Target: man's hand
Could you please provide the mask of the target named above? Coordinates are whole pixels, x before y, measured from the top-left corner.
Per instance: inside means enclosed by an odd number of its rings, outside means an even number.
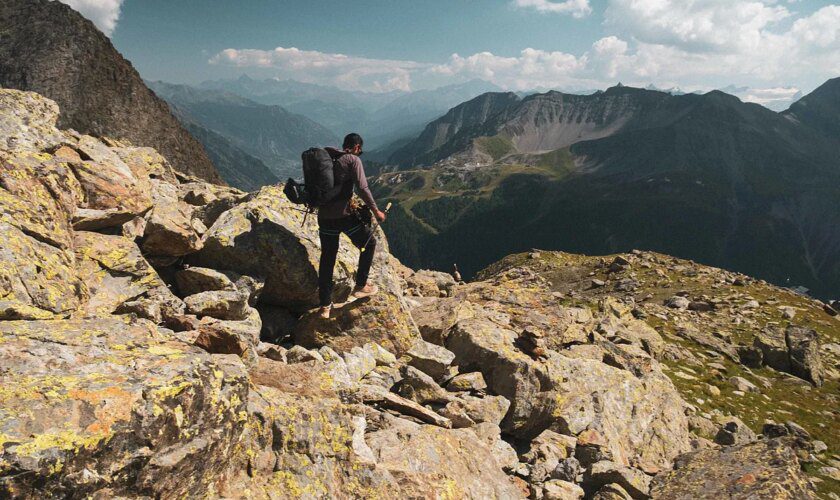
[[[384,222],[386,218],[386,214],[380,210],[377,209],[374,211],[374,215],[376,218],[380,223]]]

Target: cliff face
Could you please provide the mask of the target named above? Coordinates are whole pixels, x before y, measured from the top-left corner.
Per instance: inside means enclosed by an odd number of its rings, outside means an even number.
[[[34,93],[0,89],[0,285],[0,497],[464,498],[765,498],[815,498],[815,489],[799,462],[811,462],[825,492],[832,492],[837,429],[838,325],[834,309],[743,276],[647,252],[597,258],[550,252],[513,255],[485,270],[475,283],[458,282],[443,272],[409,270],[392,257],[383,237],[370,275],[380,294],[336,306],[327,320],[317,315],[318,228],[272,186],[251,194],[177,173],[156,150],[56,129],[57,105]],[[359,253],[344,238],[336,267],[336,302],[348,298]]]
[[[126,139],[134,143],[156,148],[170,160],[177,171],[196,176],[211,182],[222,182],[201,144],[188,133],[172,114],[167,105],[145,86],[137,71],[115,49],[108,38],[96,29],[92,23],[63,3],[46,0],[7,0],[0,4],[0,87],[35,91],[56,101],[61,107],[59,127],[74,129],[78,132]]]

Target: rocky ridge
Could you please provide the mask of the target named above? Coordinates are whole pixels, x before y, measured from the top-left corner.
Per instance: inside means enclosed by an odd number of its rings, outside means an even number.
[[[65,3],[47,0],[5,0],[0,6],[0,30],[3,42],[0,46],[0,87],[4,87],[37,92],[54,100],[61,106],[59,127],[75,129],[81,133],[127,139],[133,143],[156,148],[170,160],[175,170],[213,182],[220,182],[219,174],[202,146],[175,118],[164,101],[147,88],[137,71],[113,46],[110,40],[89,21]]]
[[[718,425],[672,374],[714,362],[745,363],[749,356],[739,341],[715,350],[699,334],[684,340],[718,356],[678,347],[675,334],[649,318],[655,313],[689,316],[700,309],[682,301],[640,314],[624,294],[601,293],[659,256],[626,256],[576,280],[581,264],[569,272],[555,253],[516,255],[487,270],[477,282],[457,283],[447,274],[406,269],[382,245],[372,272],[381,294],[337,307],[327,321],[308,311],[316,304],[317,225],[284,199],[278,186],[247,193],[180,174],[152,149],[56,129],[58,106],[35,93],[0,90],[0,254],[0,497],[186,497],[335,498],[395,496],[417,498],[685,498],[730,493],[733,498],[812,498],[817,492],[799,462],[823,465],[822,485],[828,484],[835,443],[814,438],[821,429],[804,422],[767,422],[757,435],[734,414]],[[804,322],[782,331],[790,376],[818,392],[837,387],[836,359],[825,353],[825,325]],[[348,296],[358,252],[344,241],[336,270],[338,300]],[[732,434],[721,445],[703,437],[705,431]],[[800,317],[827,313],[808,301]],[[723,478],[711,485],[696,478],[709,475]]]

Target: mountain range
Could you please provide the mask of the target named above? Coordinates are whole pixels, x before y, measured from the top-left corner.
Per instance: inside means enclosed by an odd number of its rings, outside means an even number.
[[[488,93],[453,108],[389,157],[396,171],[384,174],[376,181],[378,195],[401,203],[388,230],[395,253],[408,262],[441,268],[458,263],[467,276],[505,254],[535,247],[599,254],[635,248],[651,249],[749,273],[783,285],[803,285],[820,295],[840,296],[840,115],[837,111],[840,79],[832,79],[780,114],[719,91],[683,95],[619,86],[587,96],[551,92],[521,97],[512,93]]]
[[[160,82],[150,82],[149,86],[175,109],[188,120],[221,136],[246,153],[264,162],[275,176],[281,178],[298,175],[300,168],[300,153],[312,146],[336,145],[340,140],[326,128],[304,116],[290,112],[278,105],[265,105],[229,92],[193,88],[185,85],[177,85]]]
[[[501,90],[497,86],[482,80],[472,80],[464,83],[410,92],[400,91],[377,93],[343,90],[333,87],[289,80],[271,79],[257,80],[244,75],[237,79],[206,81],[198,86],[203,89],[219,90],[236,94],[262,104],[282,106],[292,112],[302,114],[323,125],[340,137],[351,131],[359,132],[365,139],[368,150],[383,149],[396,140],[417,135],[427,123],[443,114],[450,108],[485,92]]]

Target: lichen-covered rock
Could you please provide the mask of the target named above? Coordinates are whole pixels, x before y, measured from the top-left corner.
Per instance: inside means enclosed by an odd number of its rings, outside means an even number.
[[[521,494],[502,471],[502,464],[498,463],[492,449],[468,429],[447,430],[436,427],[420,425],[382,413],[383,422],[377,424],[382,429],[367,434],[366,440],[376,459],[377,467],[385,469],[395,480],[403,497],[428,498],[522,498]]]
[[[81,136],[76,147],[90,160],[69,162],[83,188],[84,200],[80,206],[84,208],[107,210],[111,209],[128,214],[140,215],[152,207],[151,188],[147,171],[141,168],[134,170],[121,160],[120,156],[99,140],[89,136]]]
[[[150,255],[178,257],[193,253],[201,249],[203,245],[201,237],[193,223],[193,208],[178,199],[175,185],[152,179],[153,193],[155,205],[145,216],[146,222],[142,244],[143,251]]]
[[[123,303],[145,298],[159,304],[162,317],[168,319],[184,312],[184,305],[165,285],[155,270],[145,259],[134,242],[124,237],[85,231],[77,231],[74,236],[79,275],[89,290],[90,298],[80,313],[87,317],[104,316],[115,312]]]
[[[215,290],[202,292],[186,297],[184,301],[188,312],[200,316],[209,316],[215,318],[226,320],[242,320],[247,316],[249,308],[247,295],[237,290]]]
[[[247,375],[238,360],[210,356],[198,349],[171,339],[167,333],[146,322],[133,323],[117,319],[0,322],[0,451],[0,496],[20,498],[79,496],[95,495],[198,496],[206,494],[227,470],[229,454],[235,449],[245,424],[243,417],[248,389]]]
[[[377,343],[397,356],[405,354],[421,338],[411,317],[397,296],[386,293],[380,293],[368,298],[354,301],[339,307],[334,307],[330,319],[322,319],[315,310],[303,316],[294,327],[293,336],[294,342],[310,348],[315,347],[328,346],[340,352],[344,352],[371,342]]]
[[[535,361],[515,347],[516,333],[487,320],[476,319],[459,322],[449,337],[447,347],[456,354],[456,363],[465,370],[481,370],[490,390],[507,398],[512,404],[502,425],[505,431],[522,438],[532,438],[547,428],[566,434],[576,435],[588,429],[596,429],[606,438],[606,445],[615,461],[649,470],[661,470],[669,467],[674,456],[688,450],[688,424],[682,408],[684,404],[670,381],[658,370],[641,377],[594,360],[568,358],[552,352],[545,363]]]
[[[204,237],[204,248],[190,259],[198,265],[219,269],[227,269],[246,275],[265,278],[265,286],[261,299],[263,303],[305,309],[318,305],[317,274],[320,255],[320,244],[316,218],[310,215],[304,224],[304,214],[284,196],[281,186],[269,186],[261,189],[255,196],[223,213],[212,225]],[[359,252],[346,237],[342,237],[334,275],[336,285],[334,299],[338,303],[348,295],[353,285],[353,274],[356,268]],[[383,292],[401,298],[402,292],[400,281],[385,255],[388,247],[379,233],[380,243],[371,273],[371,281],[377,284]]]
[[[801,470],[795,453],[789,442],[782,439],[769,439],[745,445],[702,450],[686,454],[676,460],[674,470],[661,473],[654,478],[650,493],[653,498],[665,500],[691,498],[712,498],[749,499],[765,498],[798,500],[817,498],[814,487]]]
[[[208,291],[235,290],[236,288],[230,278],[223,273],[219,271],[211,269],[198,267],[190,267],[178,271],[175,275],[178,292],[183,296],[187,296]]]
[[[58,105],[53,101],[33,92],[28,92],[10,89],[0,89],[0,149],[12,151],[18,150],[41,151],[51,148],[61,143],[64,139],[62,135],[56,128],[59,112]]]

